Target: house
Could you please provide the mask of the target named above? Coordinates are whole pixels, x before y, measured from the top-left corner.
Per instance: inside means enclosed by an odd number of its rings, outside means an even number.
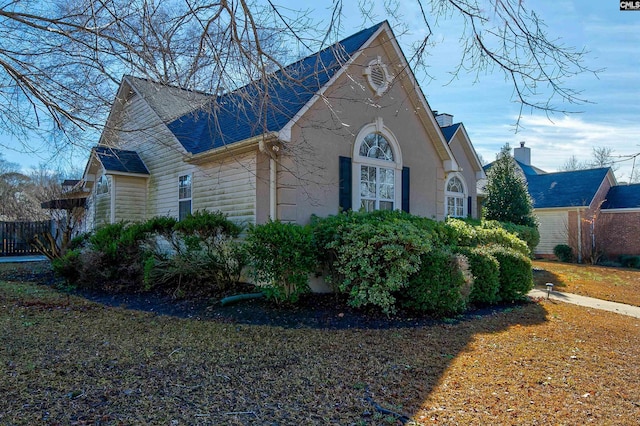
[[[326,216],[350,209],[399,209],[438,220],[448,216],[479,216],[475,183],[485,174],[463,124],[452,124],[451,115],[432,112],[387,22],[379,23],[240,89],[214,95],[170,87],[131,76],[123,77],[100,140],[92,151],[83,175],[83,186],[88,195],[88,217],[94,226],[122,221],[138,221],[161,215],[180,219],[196,210],[219,210],[240,223],[263,223],[270,219],[306,224],[312,215]]]
[[[522,142],[513,152],[514,159],[527,180],[528,191],[533,200],[534,212],[539,221],[540,242],[535,251],[536,255],[542,257],[553,257],[553,248],[559,244],[567,244],[573,247],[579,261],[593,261],[603,255],[612,258],[623,254],[640,255],[640,241],[637,237],[640,227],[640,185],[619,185],[610,167],[550,173],[545,172],[531,164],[531,149]]]

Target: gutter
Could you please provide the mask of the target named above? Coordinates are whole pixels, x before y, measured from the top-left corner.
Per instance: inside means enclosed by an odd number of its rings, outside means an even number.
[[[273,142],[277,141],[277,133],[273,132],[269,132],[264,134],[209,150],[202,153],[194,154],[188,154],[183,157],[184,161],[191,164],[200,164],[216,160],[227,158],[230,156],[242,154],[253,151],[258,148],[263,144],[267,142]]]

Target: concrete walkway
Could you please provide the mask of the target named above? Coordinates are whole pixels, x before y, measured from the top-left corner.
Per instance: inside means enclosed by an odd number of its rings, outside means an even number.
[[[614,302],[597,299],[569,293],[563,293],[556,291],[551,291],[550,296],[550,300],[565,302],[587,307],[609,311],[638,318],[640,318],[640,307]],[[533,289],[527,294],[531,297],[536,298],[547,298],[547,291],[540,289]]]

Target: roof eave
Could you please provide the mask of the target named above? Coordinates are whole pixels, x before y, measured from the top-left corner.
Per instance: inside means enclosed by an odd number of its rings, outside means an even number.
[[[130,176],[128,177],[138,177],[147,179],[151,177],[149,173],[139,173],[125,172],[105,169],[105,175]]]
[[[260,145],[266,142],[274,141],[279,139],[277,132],[269,132],[267,133],[227,145],[216,148],[197,154],[187,155],[183,156],[184,161],[191,164],[201,164],[212,161],[228,158],[230,156],[244,154],[258,149]]]

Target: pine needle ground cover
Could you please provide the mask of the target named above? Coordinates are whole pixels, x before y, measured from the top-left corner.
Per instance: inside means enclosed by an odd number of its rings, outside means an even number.
[[[545,285],[548,281],[554,284],[554,290],[637,306],[640,306],[640,270],[627,268],[620,268],[537,260],[532,262],[534,269],[534,279],[536,287],[546,289]]]
[[[98,304],[16,278],[0,280],[0,424],[203,425],[397,425],[396,412],[412,419],[406,424],[635,424],[640,416],[640,319],[544,300],[456,320],[409,327],[332,329],[241,324],[200,319],[177,318]]]

